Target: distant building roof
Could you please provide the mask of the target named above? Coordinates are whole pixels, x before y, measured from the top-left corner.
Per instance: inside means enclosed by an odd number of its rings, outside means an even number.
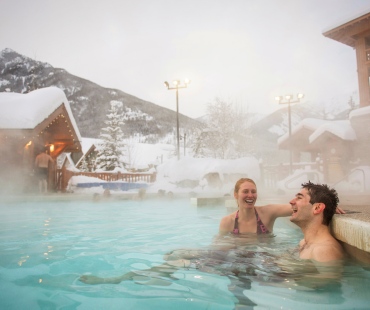
[[[341,139],[342,140],[352,141],[356,140],[356,134],[349,121],[347,120],[337,120],[339,121],[334,121],[328,122],[322,125],[318,128],[315,131],[309,138],[309,142],[312,143],[319,139],[322,136],[326,133],[329,133]]]
[[[354,129],[358,138],[358,139],[363,140],[364,138],[367,142],[369,137],[370,129],[370,106],[366,106],[366,107],[359,108],[351,111],[349,115],[349,118],[351,125]]]
[[[292,130],[292,135],[297,135],[297,134],[301,136],[303,133],[305,129],[306,131],[306,139],[310,135],[320,126],[328,122],[328,120],[317,119],[311,118],[307,118],[302,120],[301,121],[298,125],[293,127]],[[277,141],[279,146],[281,146],[286,143],[286,147],[288,146],[289,138],[289,132],[288,132],[286,133],[280,137],[279,137]]]
[[[316,148],[318,144],[322,142],[328,135],[346,141],[353,141],[357,139],[356,133],[349,120],[339,120],[333,121],[309,118],[302,120],[298,125],[293,128],[292,133],[292,143],[294,143],[294,146],[298,147],[302,150],[308,151]],[[290,134],[286,133],[278,139],[278,144],[279,148],[284,149],[289,148],[289,135]]]

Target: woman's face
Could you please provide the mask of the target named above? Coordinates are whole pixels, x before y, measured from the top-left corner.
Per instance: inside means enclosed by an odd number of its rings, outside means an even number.
[[[252,207],[254,206],[257,199],[257,190],[256,185],[252,183],[247,181],[243,183],[242,183],[237,193],[234,193],[234,196],[237,201],[239,208],[243,207],[241,206],[248,207]]]

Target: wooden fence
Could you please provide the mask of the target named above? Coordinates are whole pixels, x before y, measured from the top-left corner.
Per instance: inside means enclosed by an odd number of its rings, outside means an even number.
[[[129,183],[142,182],[151,183],[155,182],[156,178],[156,173],[131,173],[109,172],[91,172],[71,171],[65,168],[57,169],[56,173],[55,186],[57,191],[65,192],[67,188],[69,180],[74,176],[85,176],[89,177],[96,178],[109,182],[118,181]]]

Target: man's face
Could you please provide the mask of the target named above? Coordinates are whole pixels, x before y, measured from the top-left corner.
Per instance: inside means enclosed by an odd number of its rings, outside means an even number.
[[[311,198],[307,190],[308,189],[303,188],[296,195],[290,202],[292,209],[293,212],[291,218],[290,216],[290,221],[295,223],[297,224],[309,220],[313,217],[313,206],[310,202],[310,198]]]

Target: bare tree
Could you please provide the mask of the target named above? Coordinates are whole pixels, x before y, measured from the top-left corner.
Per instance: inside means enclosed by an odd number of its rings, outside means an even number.
[[[249,129],[250,123],[249,114],[244,112],[242,108],[237,106],[231,102],[216,97],[213,102],[209,104],[207,109],[208,115],[207,124],[206,128],[198,131],[193,145],[193,149],[195,156],[200,157],[207,157],[207,156],[224,159],[241,157],[252,153],[252,137]]]

